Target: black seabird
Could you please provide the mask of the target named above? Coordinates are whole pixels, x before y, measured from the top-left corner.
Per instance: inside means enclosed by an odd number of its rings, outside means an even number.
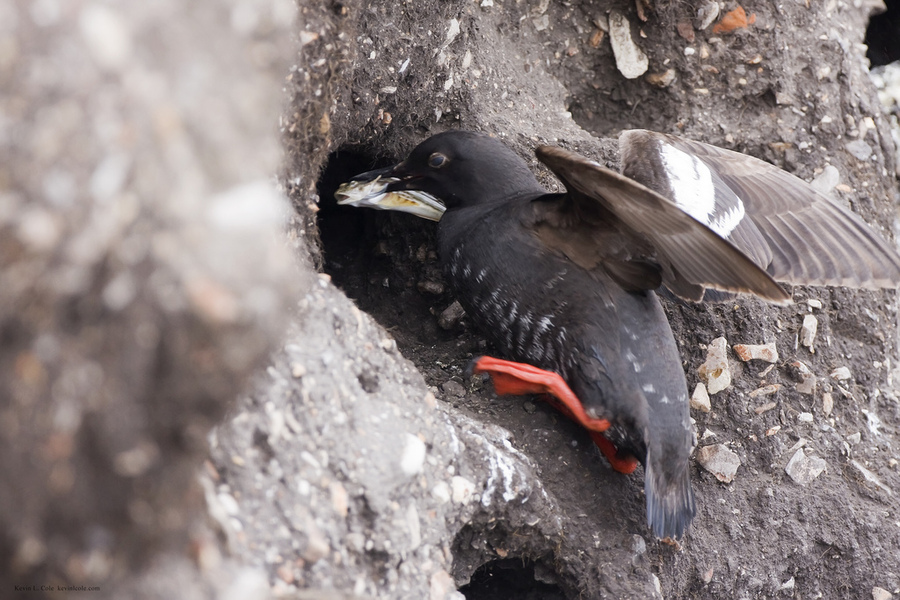
[[[758,159],[697,142],[642,130],[621,133],[622,175],[560,147],[537,147],[536,156],[564,182],[567,193],[547,193],[522,159],[496,139],[473,132],[449,131],[424,140],[400,165],[360,175],[337,191],[339,203],[407,211],[438,221],[439,254],[453,291],[473,322],[516,363],[484,356],[476,362],[476,370],[491,373],[498,393],[550,393],[561,410],[587,428],[617,470],[631,473],[638,459],[644,466],[648,523],[656,537],[679,539],[697,512],[688,472],[692,440],[686,380],[671,330],[654,290],[663,285],[682,298],[700,302],[709,290],[752,293],[773,302],[788,303],[791,297],[776,283],[838,285],[869,288],[896,287],[900,281],[900,256],[860,219],[792,175]]]

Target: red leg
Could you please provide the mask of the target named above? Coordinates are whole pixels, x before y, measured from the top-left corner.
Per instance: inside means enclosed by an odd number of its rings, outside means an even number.
[[[628,474],[636,469],[637,461],[633,456],[621,457],[613,444],[602,433],[610,427],[609,420],[592,418],[587,415],[578,399],[560,375],[529,365],[484,356],[475,361],[474,373],[490,373],[497,393],[502,395],[541,394],[545,400],[568,417],[588,430],[595,443],[616,471]]]
[[[592,418],[587,415],[578,399],[560,375],[530,365],[484,356],[475,361],[474,373],[488,372],[492,377],[496,391],[502,395],[543,394],[549,394],[558,400],[565,408],[555,403],[551,402],[565,414],[590,431],[604,432],[611,426],[608,420]]]
[[[589,433],[595,444],[605,456],[614,470],[624,474],[632,474],[638,465],[638,460],[633,456],[629,454],[620,454],[614,444],[601,433],[591,431]]]

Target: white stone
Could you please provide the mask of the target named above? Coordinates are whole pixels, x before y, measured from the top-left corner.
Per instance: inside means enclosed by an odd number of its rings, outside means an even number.
[[[810,184],[815,189],[821,193],[828,194],[833,191],[836,186],[840,183],[840,173],[837,168],[829,164],[823,170]],[[819,303],[819,308],[821,308],[821,303]]]
[[[763,345],[738,344],[733,346],[733,350],[742,361],[746,362],[750,360],[760,360],[771,363],[775,363],[779,361],[779,356],[775,342],[771,342]]]
[[[453,476],[450,483],[451,491],[451,497],[454,503],[459,504],[467,504],[471,498],[475,490],[475,484],[464,477],[458,476]]]
[[[450,487],[445,481],[439,481],[432,489],[431,494],[439,503],[443,504],[451,500],[451,492]]]
[[[878,586],[872,587],[872,596],[873,600],[893,600],[893,595],[887,590]]]
[[[206,215],[210,223],[217,229],[224,232],[250,232],[261,229],[279,228],[286,222],[290,209],[286,199],[268,180],[259,180],[232,187],[216,195],[211,199]]]
[[[424,443],[416,436],[406,433],[404,446],[400,461],[400,466],[401,470],[405,475],[411,476],[415,475],[422,471],[426,455],[426,448]]]
[[[704,383],[700,382],[695,388],[690,400],[690,406],[691,408],[708,414],[711,410],[711,405],[710,398]]]
[[[842,366],[835,369],[830,373],[830,377],[834,379],[839,381],[843,381],[850,380],[852,377],[851,373],[848,367]]]
[[[81,12],[79,19],[79,25],[82,37],[93,59],[103,69],[118,70],[124,68],[128,63],[132,53],[132,37],[126,22],[118,13],[106,6],[98,4],[89,4]]]
[[[816,317],[810,314],[804,316],[799,336],[799,340],[801,344],[809,349],[811,353],[816,352],[813,345],[817,332],[818,322]]]
[[[631,24],[623,14],[614,10],[609,13],[609,28],[610,40],[618,69],[626,79],[634,79],[644,74],[649,66],[649,59],[635,43],[631,35]]]
[[[731,385],[731,374],[727,356],[727,340],[723,337],[718,337],[709,344],[707,355],[707,360],[699,367],[698,372],[699,376],[706,382],[708,394],[714,394],[727,388]]]

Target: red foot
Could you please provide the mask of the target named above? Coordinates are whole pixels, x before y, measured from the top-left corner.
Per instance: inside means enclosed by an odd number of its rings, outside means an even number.
[[[595,443],[607,458],[614,469],[625,474],[629,474],[634,471],[638,461],[632,456],[621,457],[616,448],[602,433],[611,426],[608,420],[589,417],[578,399],[560,375],[526,364],[508,361],[485,356],[475,361],[474,372],[479,373],[487,372],[491,375],[497,394],[505,395],[541,394],[546,401],[568,417],[588,430]]]
[[[595,444],[605,456],[614,470],[624,474],[632,474],[638,465],[638,460],[633,456],[629,454],[620,454],[614,444],[601,433],[591,431],[589,433]]]

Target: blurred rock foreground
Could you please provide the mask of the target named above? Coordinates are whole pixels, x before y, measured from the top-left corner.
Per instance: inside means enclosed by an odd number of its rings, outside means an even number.
[[[0,7],[0,597],[299,599],[380,598],[887,598],[900,594],[898,434],[896,293],[796,287],[793,306],[776,308],[745,298],[722,306],[667,305],[692,391],[712,340],[723,336],[733,383],[693,412],[702,449],[692,473],[700,512],[680,550],[653,540],[645,526],[641,479],[613,473],[581,432],[533,399],[501,398],[464,370],[471,356],[490,350],[463,320],[436,325],[450,303],[433,250],[433,228],[409,217],[335,208],[329,192],[352,173],[399,159],[427,134],[455,126],[494,132],[527,158],[536,143],[558,143],[608,162],[616,160],[610,137],[628,126],[669,131],[757,155],[816,183],[891,238],[896,217],[896,149],[864,62],[863,31],[872,3],[744,4],[750,25],[728,30],[698,21],[692,5],[658,3],[641,23],[632,3],[524,0],[399,2],[251,0],[177,2],[14,0]],[[610,9],[623,13],[650,66],[646,74],[627,80],[619,73],[604,27]],[[777,362],[740,362],[730,345],[775,343]],[[703,456],[726,456],[729,476],[718,478]]]

